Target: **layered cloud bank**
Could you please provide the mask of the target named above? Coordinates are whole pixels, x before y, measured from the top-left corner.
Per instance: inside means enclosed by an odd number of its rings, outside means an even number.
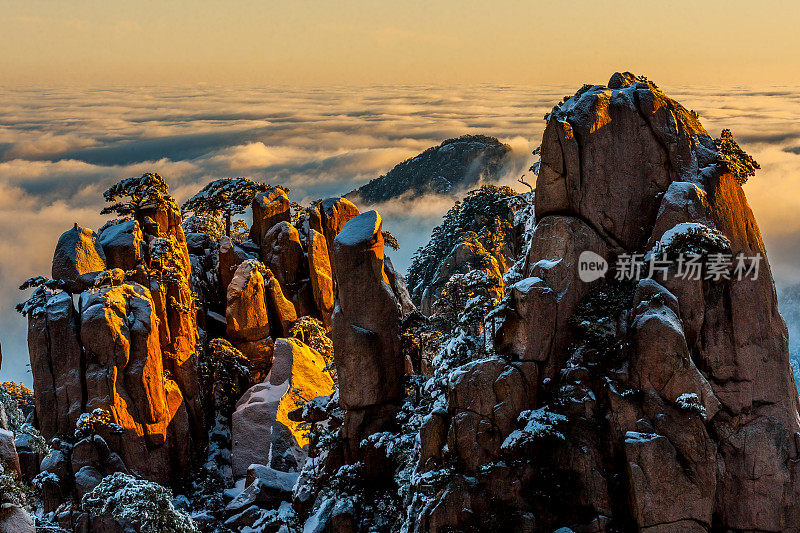
[[[217,177],[246,176],[290,187],[293,199],[303,202],[349,191],[446,138],[472,133],[494,136],[514,147],[502,180],[510,185],[530,165],[530,151],[538,144],[544,125],[543,114],[574,87],[535,88],[490,86],[454,87],[379,87],[310,89],[126,88],[99,90],[58,90],[8,89],[0,97],[0,276],[0,338],[4,354],[1,378],[29,381],[24,321],[12,309],[22,296],[16,286],[29,275],[49,273],[53,247],[60,233],[76,222],[95,228],[101,224],[102,191],[119,179],[155,170],[167,178],[180,202]],[[703,122],[713,136],[730,127],[739,142],[760,162],[763,170],[744,187],[761,227],[779,287],[800,281],[800,269],[794,260],[800,245],[800,130],[800,92],[793,88],[666,88],[669,94],[700,113]],[[402,199],[379,206],[388,228],[399,238],[402,246],[394,262],[405,270],[416,247],[426,241],[432,228],[453,202],[448,198],[428,198],[411,202]]]

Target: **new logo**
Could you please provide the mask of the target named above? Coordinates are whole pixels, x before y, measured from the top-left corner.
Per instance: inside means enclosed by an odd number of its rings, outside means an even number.
[[[578,259],[578,269],[579,277],[583,282],[588,283],[592,282],[601,278],[605,275],[608,270],[608,262],[602,257],[593,251],[582,251]]]

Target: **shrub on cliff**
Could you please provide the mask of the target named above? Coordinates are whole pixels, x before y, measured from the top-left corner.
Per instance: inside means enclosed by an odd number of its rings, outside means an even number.
[[[201,191],[183,204],[182,209],[184,213],[191,212],[198,216],[208,216],[220,219],[224,222],[225,235],[230,236],[233,226],[232,218],[237,215],[242,214],[251,204],[257,193],[270,191],[274,187],[243,177],[237,178],[224,178],[215,180],[206,185]]]
[[[425,287],[431,283],[442,261],[468,232],[475,232],[481,242],[487,250],[493,250],[505,233],[512,230],[511,218],[513,213],[512,199],[518,196],[512,188],[487,185],[467,193],[463,201],[457,202],[445,215],[441,224],[435,228],[427,245],[418,249],[413,258],[406,281],[414,299],[418,302]]]
[[[164,205],[173,200],[169,195],[169,187],[162,177],[156,173],[146,173],[139,177],[123,179],[105,191],[103,195],[107,202],[115,202],[101,210],[101,214],[115,214],[124,219],[138,219],[142,208],[146,206],[159,207]]]
[[[746,183],[749,177],[755,176],[755,171],[761,168],[754,158],[745,152],[734,139],[730,129],[723,129],[720,138],[713,140],[721,157],[722,163],[726,166],[727,170],[735,176],[738,183],[742,185]]]
[[[172,502],[172,491],[156,483],[136,478],[128,474],[118,472],[104,478],[92,491],[82,497],[82,506],[84,510],[98,516],[104,516],[128,522],[137,526],[140,533],[195,533],[200,531],[188,514],[175,508]]]

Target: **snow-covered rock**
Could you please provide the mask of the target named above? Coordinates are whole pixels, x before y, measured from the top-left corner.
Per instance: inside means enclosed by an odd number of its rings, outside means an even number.
[[[237,404],[232,420],[232,462],[234,479],[240,479],[246,476],[250,465],[259,464],[284,472],[298,472],[307,456],[304,448],[308,442],[299,423],[289,419],[288,413],[296,408],[302,398],[311,399],[332,394],[333,381],[325,369],[325,361],[319,353],[295,339],[276,339],[272,367],[265,381],[248,389]]]

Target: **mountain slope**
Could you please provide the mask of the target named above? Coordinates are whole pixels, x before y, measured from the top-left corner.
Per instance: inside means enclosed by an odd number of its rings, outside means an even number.
[[[496,138],[480,135],[465,135],[460,137],[446,140],[436,147],[431,147],[420,154],[397,165],[385,175],[380,177],[349,193],[344,197],[365,205],[375,204],[399,197],[410,192],[413,198],[432,192],[442,194],[458,193],[471,188],[481,181],[496,181],[506,156],[511,150],[510,146],[502,143]]]

